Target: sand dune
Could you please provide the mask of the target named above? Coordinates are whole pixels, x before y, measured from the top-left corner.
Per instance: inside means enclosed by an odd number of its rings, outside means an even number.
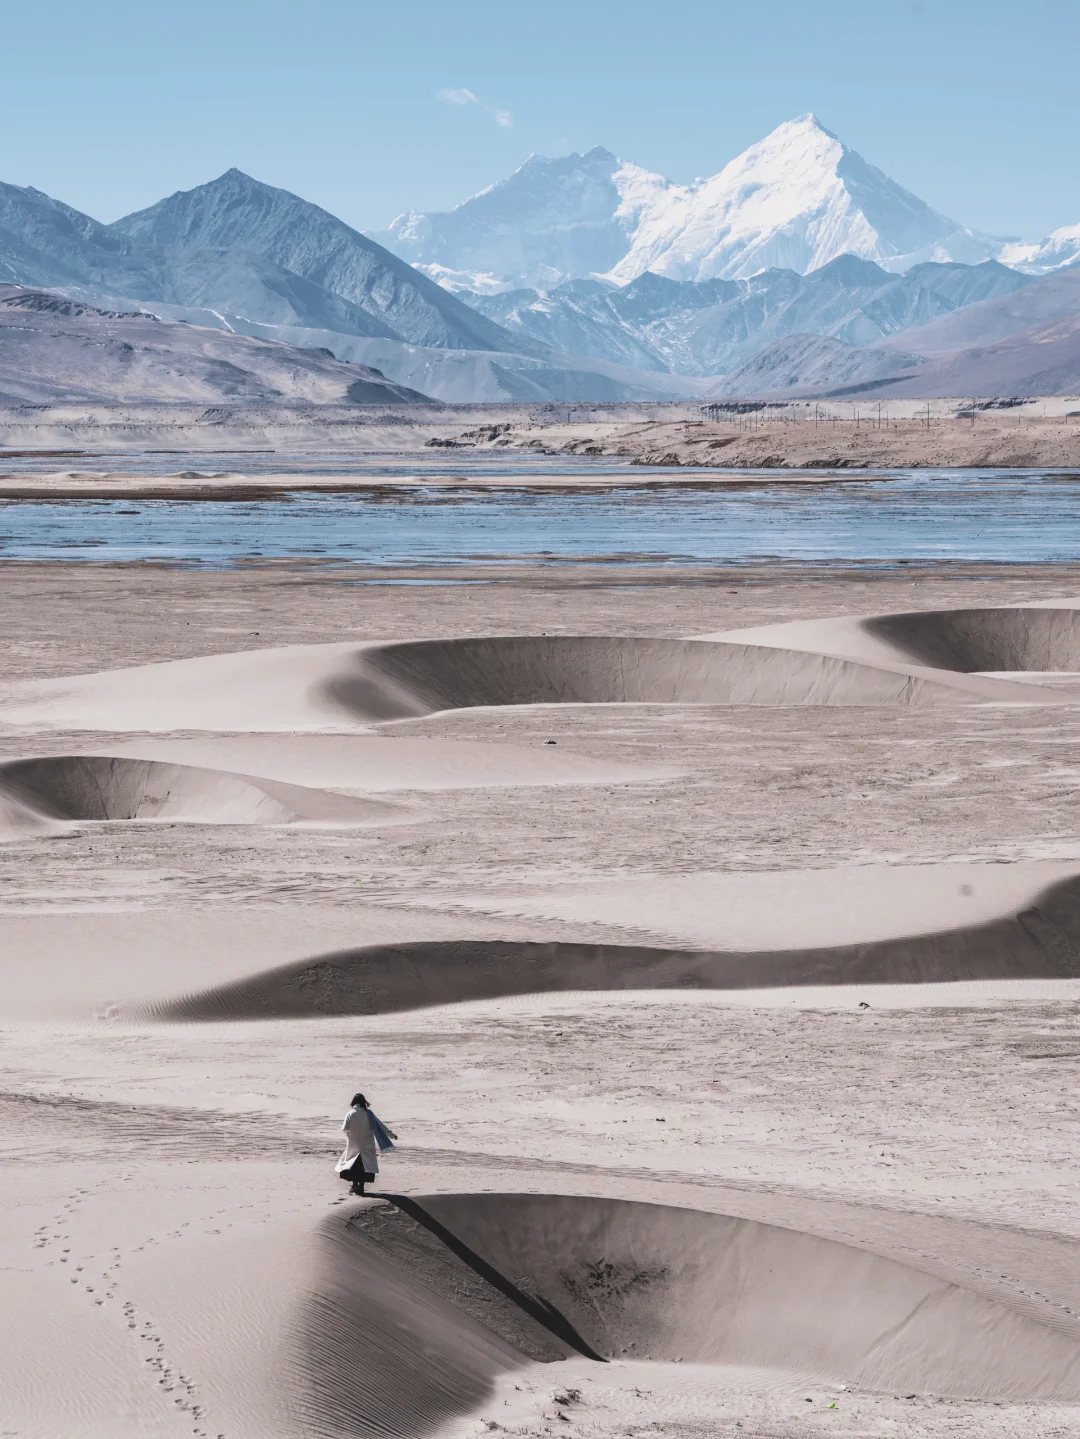
[[[276,892],[248,904],[181,902],[163,903],[155,876],[137,869],[125,891],[104,890],[94,872],[56,892],[42,905],[35,890],[27,900],[9,897],[2,914],[4,942],[0,947],[0,986],[6,1016],[70,1024],[149,1011],[182,995],[246,981],[265,970],[308,964],[314,951],[342,953],[361,943],[389,948],[425,940],[497,936],[504,927],[478,917],[455,918],[374,906],[357,885],[346,906],[314,895],[301,904],[281,900]]]
[[[109,756],[62,755],[0,763],[0,838],[56,827],[58,823],[77,821],[148,821],[277,825],[303,823],[346,825],[398,822],[412,818],[408,811],[389,804],[193,766]]]
[[[128,606],[115,635],[76,583],[44,570],[55,607],[18,631],[16,663],[76,668],[241,641],[257,605],[272,612],[262,636],[472,634],[494,622],[528,636],[298,645],[3,686],[0,720],[54,732],[3,735],[0,816],[6,835],[64,833],[64,843],[5,844],[0,984],[4,997],[5,1214],[0,1261],[11,1288],[0,1355],[7,1427],[70,1439],[227,1433],[231,1439],[570,1433],[784,1433],[1025,1436],[1080,1427],[1076,1124],[1068,1082],[1080,1050],[1080,856],[1071,824],[1073,718],[1076,693],[1042,691],[1078,669],[1076,603],[817,620],[691,639],[538,634],[545,627],[687,629],[852,606],[869,590],[900,607],[978,593],[1010,600],[1039,588],[1018,576],[952,582],[782,580],[612,596],[449,589],[435,606],[333,581],[333,611],[311,602],[320,577],[222,594],[213,573],[130,572],[161,603]],[[371,1200],[355,1205],[333,1172],[347,1095],[362,1086],[401,1137]],[[96,631],[63,650],[74,594]],[[372,791],[436,791],[408,808],[376,804]],[[201,831],[172,821],[281,828]]]
[[[303,905],[281,903],[274,894],[241,907],[164,901],[154,876],[138,872],[125,890],[102,892],[92,874],[81,889],[70,884],[43,910],[35,888],[24,901],[9,897],[0,956],[0,980],[9,1017],[85,1022],[96,1016],[213,1021],[387,1013],[496,997],[612,991],[731,992],[801,989],[800,1004],[811,1005],[810,986],[835,995],[834,986],[876,986],[937,985],[952,981],[1051,982],[1080,973],[1079,867],[1075,862],[875,866],[830,870],[652,876],[485,895],[451,892],[447,904],[387,904],[385,894],[354,886],[348,905],[311,898]]]
[[[681,640],[578,636],[526,636],[426,641],[370,647],[361,654],[356,674],[342,674],[329,681],[326,693],[343,708],[363,717],[394,719],[465,707],[519,704],[600,703],[795,705],[970,703],[996,699],[1031,703],[1033,695],[1001,681],[917,671],[893,663],[863,664],[827,656],[748,645]]]
[[[165,732],[176,730],[267,732],[351,729],[355,723],[321,695],[328,676],[353,663],[357,648],[353,642],[256,650],[221,654],[11,685],[0,692],[0,721],[19,726],[84,730]]]
[[[324,1267],[297,1331],[296,1405],[315,1433],[423,1435],[482,1401],[498,1374],[530,1360],[552,1362],[568,1355],[759,1366],[865,1388],[1000,1401],[1080,1399],[1080,1347],[1073,1340],[983,1296],[895,1261],[806,1233],[690,1209],[564,1195],[471,1193],[396,1200],[323,1225]]]
[[[540,919],[552,922],[600,925],[641,942],[755,955],[833,950],[890,941],[920,945],[925,937],[974,930],[996,922],[1046,912],[1068,935],[1074,931],[1073,898],[1078,869],[1076,861],[1036,861],[1003,865],[988,863],[864,864],[832,868],[738,872],[715,870],[684,874],[640,871],[631,877],[483,891],[459,891],[449,896],[416,897],[412,904],[452,912],[470,911],[506,920]]]
[[[782,949],[679,950],[626,945],[481,939],[426,940],[337,951],[294,962],[144,1008],[141,1012],[165,1020],[217,1021],[381,1013],[533,993],[678,989],[740,989],[825,985],[938,983],[1002,979],[1074,978],[1080,975],[1080,875],[1035,888],[1047,871],[1012,876],[1004,886],[988,867],[929,866],[906,869],[810,872],[809,876],[720,876],[709,918],[711,929],[767,944],[769,939],[804,936],[803,944]],[[679,885],[669,880],[663,891],[665,904],[679,900]],[[599,890],[594,909],[606,913],[611,891]],[[763,910],[747,924],[745,909],[757,903]],[[552,908],[566,910],[567,896],[552,896]],[[788,921],[791,932],[777,929],[777,918]],[[977,898],[971,880],[984,882]],[[967,912],[972,922],[954,923]]]
[[[997,679],[919,664],[897,646],[868,630],[854,629],[856,654],[846,655],[826,647],[852,641],[852,623],[828,621],[802,632],[797,625],[688,639],[561,635],[466,638],[360,645],[345,643],[247,651],[8,686],[0,696],[0,720],[8,725],[117,731],[209,730],[259,732],[343,730],[465,707],[535,704],[606,703],[784,705],[1055,703],[1064,697]],[[784,644],[780,631],[793,631],[793,644]]]
[[[863,617],[844,616],[720,632],[699,638],[726,643],[735,642],[842,657],[872,665],[909,665],[955,674],[1022,672],[1080,674],[1080,602],[1063,600],[1033,605],[926,611]]]

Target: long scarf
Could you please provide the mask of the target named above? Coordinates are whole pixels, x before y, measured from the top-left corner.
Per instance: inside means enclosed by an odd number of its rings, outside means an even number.
[[[384,1152],[394,1150],[395,1147],[386,1128],[369,1107],[367,1112],[374,1137],[380,1151]]]

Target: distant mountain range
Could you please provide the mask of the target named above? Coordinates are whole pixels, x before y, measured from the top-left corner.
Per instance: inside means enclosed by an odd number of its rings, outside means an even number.
[[[332,322],[327,327],[427,346],[504,350],[507,337],[494,325],[419,272],[322,209],[233,169],[209,184],[172,195],[150,208],[106,226],[35,190],[0,184],[0,279],[35,286],[82,286],[101,292],[192,307],[217,306],[270,323]]]
[[[1080,276],[1080,227],[1065,227],[1038,244],[980,234],[936,212],[852,151],[810,115],[781,126],[714,176],[683,187],[598,149],[553,160],[535,156],[510,177],[444,214],[401,216],[383,235],[363,235],[318,206],[234,170],[107,226],[32,188],[0,184],[0,280],[30,292],[49,290],[92,309],[148,315],[247,339],[277,342],[380,373],[373,380],[447,401],[677,399],[754,383],[795,387],[883,383],[898,366],[911,384],[958,351],[1007,345],[1011,358],[1003,370],[983,358],[980,375],[1064,377],[1070,362],[1042,365],[1019,358],[1025,339],[1072,316],[1073,276]],[[171,345],[209,383],[189,339]],[[14,326],[0,326],[0,346],[16,347]],[[0,376],[17,374],[0,352]],[[1065,332],[1044,343],[1069,349]]]
[[[1030,396],[1080,393],[1080,271],[1079,267],[1037,279],[1024,289],[975,304],[871,347],[857,348],[822,334],[793,334],[772,342],[715,385],[709,399],[831,397],[872,394],[881,398]]]
[[[548,294],[530,290],[471,296],[472,303],[505,329],[541,343],[627,365],[691,375],[718,375],[738,366],[774,340],[793,333],[823,333],[858,346],[872,345],[981,301],[1014,293],[1033,283],[1031,278],[990,260],[973,267],[956,263],[926,263],[892,275],[875,263],[845,254],[804,276],[792,270],[771,269],[745,280],[675,281],[647,272],[620,289],[594,280],[569,281]]]
[[[311,203],[232,170],[213,181],[106,226],[35,189],[0,184],[0,279],[31,288],[50,288],[94,307],[122,311],[142,309],[161,318],[327,351],[342,361],[376,366],[396,382],[442,400],[606,400],[693,397],[706,387],[690,379],[643,374],[602,358],[574,357],[504,329],[382,247]]]
[[[676,280],[741,279],[775,267],[807,273],[847,253],[899,272],[925,262],[976,263],[998,255],[1009,239],[980,234],[937,212],[851,150],[810,114],[782,125],[709,178],[681,186],[599,149],[555,160],[532,156],[515,174],[443,214],[404,214],[376,239],[451,287],[484,292],[522,288],[549,289],[567,279],[605,277],[621,285],[648,271]]]

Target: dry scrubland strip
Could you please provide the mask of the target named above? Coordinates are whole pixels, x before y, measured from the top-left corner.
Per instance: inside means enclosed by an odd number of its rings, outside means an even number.
[[[755,422],[677,423],[663,421],[615,427],[600,435],[585,425],[559,431],[559,448],[568,453],[631,457],[632,462],[651,465],[762,469],[1065,468],[1080,467],[1080,421],[1065,418],[1041,421],[978,418],[974,425],[965,420],[897,420],[880,429],[846,420],[814,422],[766,421],[760,424]],[[527,443],[532,436],[522,434],[515,443]]]
[[[1080,422],[1068,417],[1033,419],[978,418],[973,426],[965,419],[897,420],[879,428],[845,419],[813,423],[755,419],[735,423],[661,420],[638,423],[541,423],[513,419],[481,427],[423,426],[404,432],[373,427],[365,434],[366,449],[418,455],[415,475],[319,475],[316,449],[296,452],[296,468],[289,465],[289,436],[280,437],[281,451],[267,450],[265,472],[257,474],[179,470],[170,474],[116,474],[103,469],[59,469],[42,474],[3,473],[0,447],[0,498],[165,498],[195,500],[279,497],[293,492],[372,493],[418,488],[575,490],[682,485],[773,483],[786,472],[789,482],[824,483],[836,477],[827,473],[922,468],[1080,468]],[[517,468],[526,454],[626,461],[633,467],[660,467],[672,474],[593,473],[528,474]],[[445,447],[447,468],[465,469],[470,453],[506,455],[503,473],[448,474],[431,473]],[[327,434],[316,447],[338,453],[344,440]],[[681,473],[686,468],[709,471],[703,475]]]

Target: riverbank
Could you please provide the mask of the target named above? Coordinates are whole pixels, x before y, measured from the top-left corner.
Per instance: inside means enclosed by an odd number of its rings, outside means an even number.
[[[669,485],[720,486],[794,481],[814,483],[891,470],[973,468],[1080,469],[1080,400],[1057,400],[963,413],[963,401],[933,402],[917,413],[914,404],[865,411],[851,405],[772,406],[705,420],[698,405],[595,405],[419,406],[406,414],[381,407],[238,407],[225,413],[180,406],[0,412],[0,497],[196,499],[278,497],[301,490],[329,493],[361,493],[427,485],[468,489],[520,488],[582,490]]]
[[[718,421],[653,421],[605,426],[580,424],[546,426],[540,439],[536,426],[512,426],[496,440],[515,447],[544,447],[568,454],[627,459],[634,465],[680,468],[716,467],[726,470],[829,472],[903,469],[972,468],[1066,469],[1080,466],[1080,416],[1016,417],[1010,415],[978,416],[974,419],[937,415],[875,423],[862,418],[768,419],[752,414]]]

